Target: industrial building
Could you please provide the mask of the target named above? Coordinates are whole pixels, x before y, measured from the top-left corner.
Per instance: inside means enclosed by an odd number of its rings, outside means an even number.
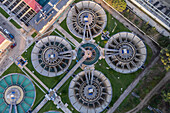
[[[67,25],[69,29],[75,36],[83,39],[84,40],[88,40],[98,36],[104,29],[107,23],[107,17],[105,12],[103,8],[98,4],[94,2],[90,1],[83,1],[76,3],[71,9],[68,14],[67,19]]]
[[[70,4],[73,4],[71,3],[75,0],[50,0],[41,10],[40,12],[33,17],[29,23],[30,25],[40,33],[43,34],[53,23],[57,21],[68,8]]]
[[[69,98],[71,103],[77,111],[81,112],[82,113],[98,113],[103,111],[109,104],[112,98],[112,89],[110,81],[100,72],[96,70],[86,70],[79,73],[74,77],[70,83],[69,90]]]
[[[126,32],[121,32],[114,35],[110,38],[105,46],[105,59],[109,66],[115,70],[116,71],[122,73],[131,73],[136,71],[144,65],[146,59],[147,53],[146,47],[142,40],[139,37],[132,33]]]
[[[36,94],[34,85],[33,84],[31,80],[25,76],[21,74],[16,73],[12,73],[12,74],[7,75],[0,79],[0,112],[3,113],[24,113],[29,111],[32,106],[34,102]]]
[[[0,56],[6,51],[13,42],[10,40],[0,31]]]
[[[15,14],[18,19],[19,19],[27,25],[28,25],[28,23],[35,15],[36,14],[42,9],[42,6],[34,0],[1,0],[2,4],[6,6],[11,12]]]
[[[32,63],[37,72],[45,76],[52,77],[59,75],[60,75],[66,71],[71,63],[73,56],[72,49],[69,43],[69,42],[62,38],[57,36],[49,36],[44,38],[43,38],[36,43],[32,51],[31,56]]]

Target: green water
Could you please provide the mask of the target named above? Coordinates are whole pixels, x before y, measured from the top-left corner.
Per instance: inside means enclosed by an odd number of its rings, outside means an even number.
[[[1,104],[5,101],[3,99],[0,99],[0,104]]]
[[[23,88],[29,84],[30,82],[30,80],[29,79],[25,79],[25,80],[22,85]]]
[[[12,85],[11,78],[11,76],[7,76],[6,78],[5,76],[5,79],[8,85]]]
[[[7,105],[6,109],[5,109],[4,113],[9,113],[10,105]]]
[[[4,92],[4,89],[0,87],[0,92]]]
[[[27,93],[26,91],[25,96],[30,97],[34,97],[34,91],[29,92]]]
[[[28,104],[31,105],[32,105],[32,104],[34,100],[35,99],[27,98],[25,97],[24,101]]]
[[[17,107],[18,113],[24,113],[21,107],[20,106],[19,104]]]
[[[18,83],[19,84],[21,84],[23,81],[25,77],[23,76],[19,76]]]
[[[2,112],[5,108],[7,105],[4,103],[3,103],[0,108],[0,113],[2,113]]]
[[[0,86],[2,86],[4,88],[8,87],[7,86],[7,85],[4,80],[4,79],[0,81]]]
[[[28,85],[25,89],[25,91],[29,91],[34,89],[33,85],[32,84]]]
[[[21,105],[24,110],[24,111],[28,111],[29,107],[30,108],[26,103],[23,102],[19,105]]]
[[[3,98],[3,94],[0,93],[0,98]]]
[[[17,80],[18,76],[17,74],[14,74],[12,77],[13,84],[17,84]]]

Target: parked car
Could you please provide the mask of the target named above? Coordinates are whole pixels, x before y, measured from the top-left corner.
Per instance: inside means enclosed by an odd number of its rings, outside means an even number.
[[[16,43],[15,43],[11,45],[12,50],[16,45]]]
[[[4,29],[4,32],[9,35],[11,33],[6,29]]]
[[[3,31],[3,27],[1,25],[0,27],[0,31]]]
[[[13,39],[14,39],[14,36],[11,34],[9,34],[10,38]]]

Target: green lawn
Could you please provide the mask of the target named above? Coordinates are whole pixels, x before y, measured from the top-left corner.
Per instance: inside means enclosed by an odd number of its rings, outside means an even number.
[[[19,73],[24,74],[20,68],[14,63],[2,74],[2,76],[0,76],[0,78],[3,76],[4,76],[11,73]]]
[[[36,35],[37,37],[37,33],[35,31],[31,36],[34,38]]]
[[[0,7],[0,13],[7,18],[10,16]]]
[[[22,28],[19,24],[18,26],[18,22],[17,24],[13,19],[10,19],[10,21],[15,27],[19,29]]]

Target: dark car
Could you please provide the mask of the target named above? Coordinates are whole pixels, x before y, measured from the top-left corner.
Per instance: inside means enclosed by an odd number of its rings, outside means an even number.
[[[14,39],[14,36],[11,34],[9,34],[10,38],[13,39]]]
[[[11,45],[11,48],[14,48],[16,45],[16,43],[15,43]]]

